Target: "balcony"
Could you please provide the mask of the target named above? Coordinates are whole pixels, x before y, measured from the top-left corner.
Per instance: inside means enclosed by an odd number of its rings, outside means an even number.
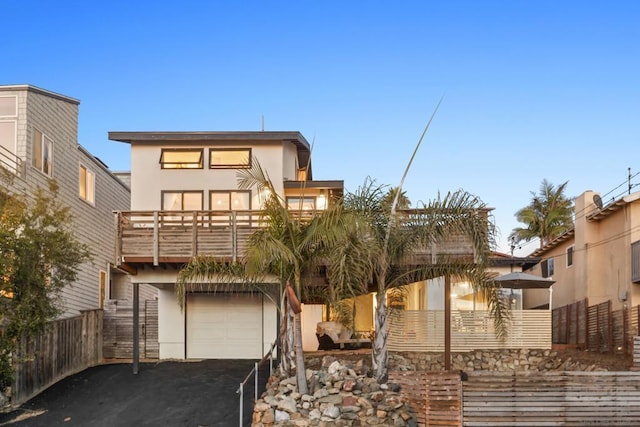
[[[261,226],[261,211],[255,210],[239,211],[123,211],[115,213],[116,241],[116,265],[134,274],[140,266],[178,268],[196,256],[212,256],[224,261],[230,262],[238,260],[244,252],[250,235]],[[450,240],[440,245],[416,250],[405,260],[409,265],[431,263],[436,255],[445,255],[473,259],[473,249],[469,240],[461,236],[451,236]],[[310,218],[317,212],[313,210],[301,210],[295,212],[303,218]],[[413,211],[406,211],[406,220],[411,221]]]
[[[13,175],[20,176],[18,177],[25,178],[25,173],[24,162],[16,155],[11,151],[1,145],[0,146],[0,167],[8,171]]]

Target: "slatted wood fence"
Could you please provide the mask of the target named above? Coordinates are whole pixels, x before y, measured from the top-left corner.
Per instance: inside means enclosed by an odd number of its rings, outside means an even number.
[[[488,426],[495,427],[506,426],[510,427],[533,426],[539,427],[552,426],[638,426],[640,422],[640,373],[628,372],[517,372],[513,373],[473,372],[468,374],[468,380],[463,383],[463,425],[470,427]]]
[[[15,360],[17,361],[15,379],[12,389],[11,404],[19,404],[29,399],[61,379],[102,362],[103,316],[102,310],[83,311],[79,316],[54,321],[49,324],[44,332],[35,338],[21,340]]]
[[[594,352],[631,354],[633,350],[633,337],[638,335],[638,319],[640,319],[640,305],[631,308],[625,307],[618,310],[612,310],[612,302],[608,301],[590,306],[587,299],[575,303],[554,309],[552,323],[554,344],[570,344]]]
[[[514,349],[527,348],[546,349],[551,348],[551,312],[547,310],[512,310],[508,336],[503,340],[496,337],[494,322],[489,313],[485,311],[452,311],[451,318],[451,349],[455,352],[464,352],[479,349]],[[388,346],[389,350],[398,352],[409,351],[435,352],[444,350],[444,312],[433,310],[394,310],[389,313],[389,325]]]
[[[401,385],[401,394],[409,403],[419,426],[460,426],[462,418],[461,407],[461,397],[462,391],[459,373],[413,371],[389,371],[389,382]]]
[[[133,355],[133,305],[131,300],[109,300],[104,303],[104,335],[103,354],[106,359],[131,359]],[[140,358],[157,359],[159,355],[158,334],[158,302],[154,300],[140,301],[139,310],[139,342]]]

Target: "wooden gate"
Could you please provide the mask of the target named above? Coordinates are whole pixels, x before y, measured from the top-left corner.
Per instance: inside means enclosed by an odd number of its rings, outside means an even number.
[[[104,332],[103,355],[105,359],[131,359],[133,355],[133,305],[131,300],[107,300],[104,306]],[[158,333],[158,302],[154,300],[140,301],[139,312],[139,340],[140,358],[155,359],[159,358]]]
[[[389,371],[389,382],[399,384],[401,388],[400,392],[409,403],[413,411],[419,426],[444,426],[457,427],[461,426],[461,382],[459,373],[410,371]]]

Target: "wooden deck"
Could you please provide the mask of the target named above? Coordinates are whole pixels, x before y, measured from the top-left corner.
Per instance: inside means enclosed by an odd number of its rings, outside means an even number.
[[[116,245],[115,252],[117,265],[134,273],[137,266],[142,265],[158,266],[163,265],[178,265],[186,263],[195,256],[211,256],[228,261],[235,261],[241,257],[247,245],[250,235],[263,225],[260,210],[244,211],[121,211],[115,213]],[[473,259],[472,245],[465,239],[459,236],[452,236],[450,241],[438,247],[415,251],[406,261],[410,264],[432,263],[434,250],[438,255],[443,254]],[[301,210],[298,214],[303,218],[311,218],[312,212]],[[408,219],[412,218],[408,212]]]

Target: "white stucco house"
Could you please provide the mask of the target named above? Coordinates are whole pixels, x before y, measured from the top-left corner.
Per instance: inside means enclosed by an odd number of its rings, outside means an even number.
[[[322,210],[333,197],[341,197],[343,190],[343,181],[313,181],[309,142],[298,132],[261,132],[109,132],[109,139],[131,144],[131,210],[117,212],[116,265],[129,273],[134,286],[145,284],[158,288],[158,341],[160,358],[261,358],[277,337],[278,319],[275,301],[259,293],[230,288],[228,292],[202,292],[194,288],[186,294],[184,311],[179,304],[174,291],[178,270],[196,255],[211,255],[224,260],[232,261],[240,257],[248,236],[255,229],[263,197],[254,189],[238,189],[238,171],[249,167],[256,158],[291,209],[307,211]]]

